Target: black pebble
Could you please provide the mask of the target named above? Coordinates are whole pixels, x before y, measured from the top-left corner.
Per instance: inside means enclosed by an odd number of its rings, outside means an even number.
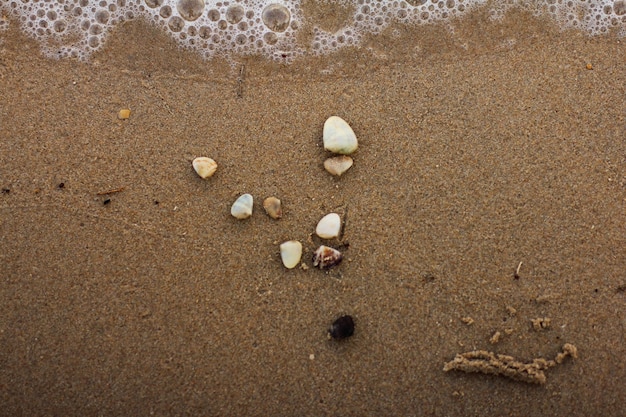
[[[58,188],[61,189],[63,189],[65,186],[66,185],[62,182],[58,184]]]
[[[111,203],[111,199],[105,199],[103,202],[104,205],[107,205]]]
[[[354,323],[353,319],[349,314],[344,316],[340,317],[334,321],[329,330],[330,336],[335,339],[342,339],[347,338],[353,335],[354,331]]]

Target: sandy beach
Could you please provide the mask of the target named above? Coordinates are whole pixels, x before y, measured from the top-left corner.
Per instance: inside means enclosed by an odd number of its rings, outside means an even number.
[[[392,27],[359,47],[326,56],[299,58],[289,66],[256,57],[204,61],[145,23],[133,21],[121,24],[89,62],[44,59],[37,44],[12,25],[0,38],[0,416],[308,416],[620,416],[626,405],[626,40],[615,35],[593,37],[514,10],[498,23],[479,11],[452,26]],[[545,384],[523,383],[498,375],[442,370],[459,353],[478,350],[507,355],[527,364],[538,358],[553,359],[567,343],[575,346],[579,355],[545,371]],[[353,168],[339,178],[324,171],[323,123],[334,114],[349,122],[360,141]],[[329,243],[343,251],[344,262],[326,272],[313,267],[310,256],[323,241],[313,234],[319,218],[334,211],[343,215],[343,237]],[[288,271],[280,262],[279,243],[294,239],[304,244],[303,266]],[[355,335],[343,341],[328,340],[328,326],[343,313],[355,317]],[[253,216],[240,222],[229,215],[231,204],[244,192],[256,198]],[[208,181],[198,177],[190,164],[196,156],[211,156],[220,166]],[[261,201],[271,195],[283,200],[284,216],[277,221],[264,214]],[[126,121],[116,117],[123,107],[132,110]]]

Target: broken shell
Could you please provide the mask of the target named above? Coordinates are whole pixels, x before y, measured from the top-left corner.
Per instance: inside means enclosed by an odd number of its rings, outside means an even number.
[[[198,157],[193,160],[192,165],[194,169],[199,176],[204,179],[211,177],[215,173],[217,169],[217,163],[213,159],[206,157]]]
[[[120,120],[124,120],[129,118],[131,113],[131,110],[129,109],[121,109],[118,113],[118,117]]]
[[[343,154],[347,155],[353,153],[358,148],[358,142],[355,134],[346,121],[336,116],[332,116],[326,120],[323,130],[323,141],[325,149],[334,153]]]
[[[353,318],[349,315],[344,315],[335,320],[332,324],[329,329],[329,335],[333,338],[338,340],[347,338],[353,335],[355,326]]]
[[[281,202],[278,198],[274,197],[268,197],[263,201],[263,206],[266,212],[270,217],[274,219],[278,219],[282,217],[282,209]]]
[[[321,245],[315,252],[312,261],[313,261],[313,265],[318,267],[321,269],[328,269],[334,266],[339,264],[342,260],[343,256],[339,251],[333,248],[327,246]]]
[[[318,223],[316,229],[316,234],[321,238],[326,239],[330,239],[338,237],[340,232],[341,226],[341,220],[340,216],[336,213],[330,213],[323,217]]]
[[[340,176],[350,168],[353,164],[353,159],[349,156],[343,155],[341,156],[333,157],[329,158],[324,161],[324,166],[327,171],[331,174],[336,176]]]
[[[234,202],[231,208],[231,215],[238,219],[246,219],[252,215],[253,205],[253,199],[252,195],[248,194],[243,194]]]
[[[280,245],[280,251],[281,259],[283,263],[286,268],[291,269],[298,265],[301,259],[302,251],[302,244],[298,241],[293,240],[285,242]]]

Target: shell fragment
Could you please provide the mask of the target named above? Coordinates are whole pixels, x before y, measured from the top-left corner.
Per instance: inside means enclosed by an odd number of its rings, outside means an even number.
[[[280,199],[273,197],[269,197],[264,200],[263,205],[264,209],[269,216],[274,219],[278,219],[282,217],[282,207]]]
[[[338,264],[342,261],[343,257],[340,251],[330,247],[322,245],[315,252],[313,258],[313,265],[322,269],[328,269]]]
[[[358,142],[355,134],[347,122],[337,116],[332,116],[326,120],[323,130],[323,138],[324,148],[329,151],[334,153],[348,155],[353,153],[358,147]]]
[[[302,253],[302,244],[298,241],[293,240],[285,242],[280,245],[280,251],[281,259],[283,263],[286,268],[291,269],[298,265],[301,259]]]
[[[341,220],[340,216],[336,213],[330,213],[323,217],[318,223],[316,229],[316,233],[320,238],[327,239],[332,239],[338,237],[341,229]]]
[[[248,218],[252,215],[253,205],[253,199],[252,195],[248,194],[243,194],[234,202],[231,208],[231,215],[239,220]]]
[[[336,176],[340,176],[350,168],[351,168],[353,164],[353,160],[350,156],[344,155],[329,158],[324,161],[324,168],[331,174]]]
[[[217,169],[217,163],[213,159],[206,157],[198,157],[193,160],[192,165],[194,169],[199,176],[204,179],[211,177],[215,173]]]

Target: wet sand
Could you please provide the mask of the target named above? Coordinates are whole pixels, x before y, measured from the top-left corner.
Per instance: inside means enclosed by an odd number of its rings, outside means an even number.
[[[14,30],[0,34],[0,390],[1,415],[153,415],[280,416],[311,415],[365,416],[400,415],[617,416],[626,406],[626,309],[626,51],[623,39],[612,36],[591,38],[515,12],[499,23],[490,23],[480,12],[457,24],[454,29],[393,27],[361,48],[326,57],[303,59],[289,66],[243,57],[233,66],[219,60],[205,62],[179,49],[165,36],[137,21],[121,26],[90,64],[42,59],[38,45]],[[577,347],[579,357],[547,370],[544,386],[491,375],[443,372],[443,364],[466,351],[486,350],[528,362],[535,358],[554,358],[566,342]],[[360,141],[353,168],[338,179],[323,170],[322,126],[331,114],[348,120]],[[335,209],[346,216],[342,246],[345,262],[326,273],[312,267],[310,256],[321,240],[311,235],[319,218]],[[292,238],[304,243],[306,269],[285,270],[280,261],[278,243]],[[355,336],[340,342],[327,340],[327,327],[340,314],[352,314],[356,323]],[[256,198],[252,218],[239,222],[228,214],[233,200],[246,191]],[[220,166],[214,177],[203,182],[190,167],[195,156],[212,156]],[[278,222],[264,214],[260,201],[271,194],[283,200],[285,214]],[[130,119],[117,120],[118,110],[129,107]]]

